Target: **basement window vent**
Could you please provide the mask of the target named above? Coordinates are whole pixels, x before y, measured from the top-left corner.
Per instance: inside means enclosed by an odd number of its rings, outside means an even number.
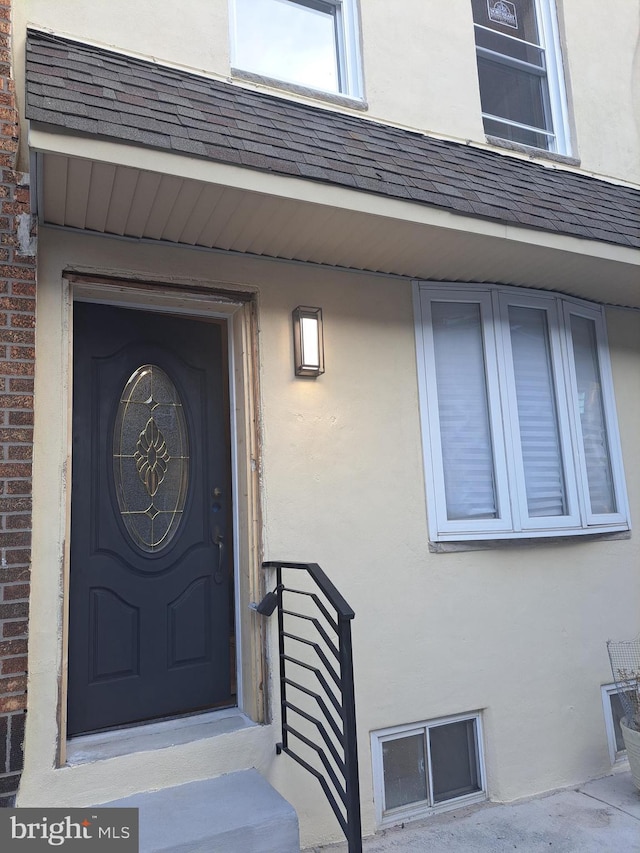
[[[612,765],[626,760],[627,756],[619,721],[625,716],[618,688],[615,684],[608,684],[601,687],[606,732],[610,757]]]
[[[421,817],[433,812],[457,807],[485,799],[486,792],[480,715],[475,713],[390,728],[373,732],[371,736],[376,806],[379,825],[383,826]]]

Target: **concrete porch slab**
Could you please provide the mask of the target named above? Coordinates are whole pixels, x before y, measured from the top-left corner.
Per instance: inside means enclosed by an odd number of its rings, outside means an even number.
[[[401,827],[385,830],[364,840],[363,853],[394,853],[399,850],[411,853],[532,853],[640,853],[640,793],[635,789],[629,772],[622,772],[570,789],[512,804],[482,804],[446,813]],[[313,848],[306,853],[346,853],[346,843],[322,848]]]
[[[608,804],[640,821],[640,792],[635,788],[629,773],[618,773],[586,783],[577,790],[582,793]],[[640,835],[640,825],[637,831]]]
[[[289,803],[254,769],[224,775],[210,780],[194,782],[158,791],[144,793],[97,805],[112,807],[134,807],[139,809],[140,833],[140,853],[300,853],[297,815]]]

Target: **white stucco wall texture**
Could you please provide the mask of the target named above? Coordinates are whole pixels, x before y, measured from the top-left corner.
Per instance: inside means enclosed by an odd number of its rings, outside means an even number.
[[[320,562],[355,609],[354,646],[362,779],[367,825],[372,819],[369,731],[482,709],[489,793],[496,800],[511,800],[599,775],[609,768],[599,685],[610,681],[605,639],[635,636],[638,626],[640,552],[635,541],[570,541],[445,554],[429,553],[409,286],[402,282],[353,277],[347,288],[334,275],[308,292],[298,279],[289,286],[282,280],[278,295],[264,292],[262,349],[265,439],[266,555]],[[638,321],[637,314],[612,309],[608,320],[626,470],[633,473],[637,461]],[[278,343],[288,336],[287,308],[303,289],[299,299],[324,306],[327,373],[312,386],[292,380],[289,354]],[[633,475],[627,477],[633,516],[639,497]]]
[[[139,277],[162,275],[163,280],[255,286],[259,291],[260,415],[262,431],[263,558],[319,562],[354,609],[354,657],[364,829],[369,834],[375,827],[369,736],[372,730],[471,711],[482,713],[489,798],[504,802],[605,774],[610,766],[599,686],[610,681],[605,640],[637,635],[640,597],[640,551],[636,537],[594,541],[590,537],[442,554],[429,550],[418,397],[411,283],[404,280],[57,232],[41,230],[37,346],[49,355],[38,360],[34,501],[34,558],[29,700],[39,713],[30,716],[21,804],[97,802],[145,789],[156,777],[160,787],[238,766],[257,766],[298,810],[304,845],[339,838],[339,831],[316,783],[285,757],[274,757],[277,724],[245,732],[230,754],[224,744],[189,745],[76,768],[54,769],[57,738],[58,677],[61,670],[62,584],[65,518],[66,408],[59,405],[68,395],[68,330],[64,327],[63,272],[70,269]],[[632,520],[640,513],[640,444],[640,314],[612,308],[607,313],[618,413]],[[291,310],[299,304],[321,305],[324,315],[326,374],[313,381],[293,377]]]

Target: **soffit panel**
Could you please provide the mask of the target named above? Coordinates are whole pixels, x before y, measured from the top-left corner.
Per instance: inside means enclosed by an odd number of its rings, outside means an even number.
[[[39,179],[42,189],[40,216],[44,224],[131,238],[168,241],[180,244],[239,252],[419,278],[466,281],[486,281],[557,290],[597,301],[640,307],[640,260],[634,265],[527,242],[504,226],[491,235],[338,207],[210,183],[176,175],[162,174],[127,165],[106,163],[53,153],[42,153],[39,162]]]
[[[87,229],[101,232],[105,232],[109,211],[110,202],[114,195],[113,189],[117,168],[111,164],[93,163],[91,183],[91,189],[87,203],[85,225]]]

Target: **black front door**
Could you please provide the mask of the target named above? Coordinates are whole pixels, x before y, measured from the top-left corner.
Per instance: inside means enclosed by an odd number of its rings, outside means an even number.
[[[233,623],[233,590],[229,443],[223,327],[221,323],[78,302],[74,309],[73,424],[68,694],[68,733],[73,734],[233,704],[231,655]]]

